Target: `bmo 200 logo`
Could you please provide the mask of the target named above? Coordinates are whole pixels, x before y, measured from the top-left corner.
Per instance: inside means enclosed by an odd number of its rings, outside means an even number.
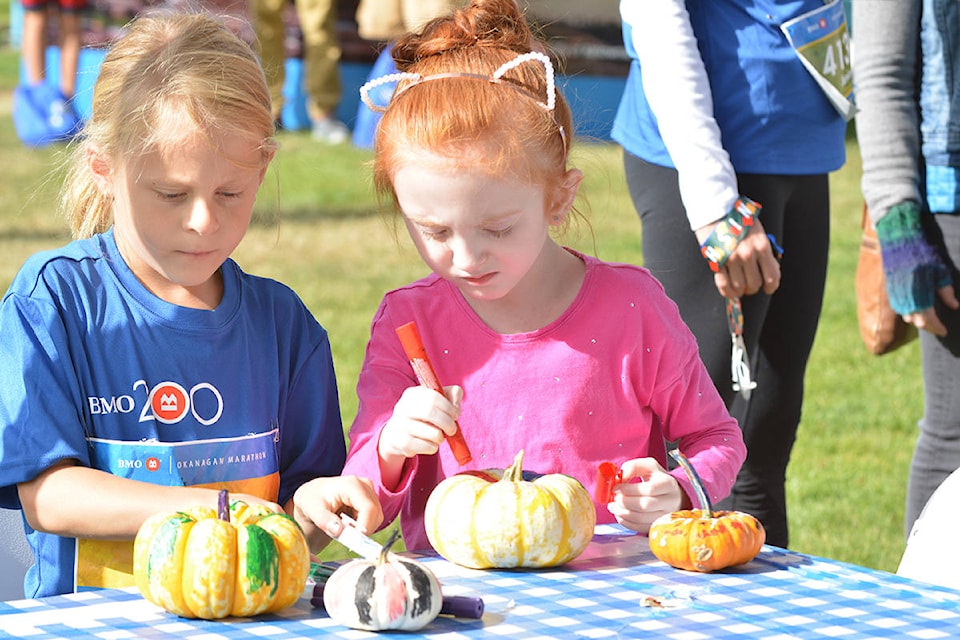
[[[150,388],[144,380],[138,380],[133,386],[133,394],[109,397],[89,397],[88,402],[92,414],[131,413],[139,409],[139,421],[143,422],[155,420],[165,424],[174,424],[180,422],[189,414],[200,424],[209,425],[218,421],[223,411],[223,399],[218,389],[208,382],[200,383],[188,389],[173,381],[162,382]],[[138,401],[138,396],[144,399]]]
[[[189,413],[201,424],[208,425],[216,422],[222,414],[223,408],[223,400],[218,390],[212,385],[208,383],[197,384],[188,391],[182,386],[175,382],[167,381],[158,384],[151,389],[145,410],[149,409],[153,418],[165,424],[173,424],[179,422]],[[210,415],[201,415],[197,408],[196,398],[200,395],[210,395],[213,401],[211,406],[210,398],[206,398],[204,405],[210,411]]]

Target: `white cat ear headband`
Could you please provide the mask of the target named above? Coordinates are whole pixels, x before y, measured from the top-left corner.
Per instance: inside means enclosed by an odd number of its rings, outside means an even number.
[[[556,103],[554,68],[549,57],[541,52],[528,52],[517,56],[512,60],[500,66],[493,74],[488,76],[480,74],[461,72],[449,72],[424,76],[420,74],[405,72],[385,75],[365,83],[360,89],[361,100],[372,111],[380,113],[386,111],[387,105],[377,105],[370,97],[370,91],[382,85],[404,81],[410,81],[392,95],[391,100],[413,87],[424,82],[449,78],[473,78],[507,86],[520,91],[531,97],[540,106],[552,114]],[[529,90],[518,84],[501,79],[510,70],[530,61],[537,61],[543,64],[546,77],[546,93],[545,100],[541,100]]]

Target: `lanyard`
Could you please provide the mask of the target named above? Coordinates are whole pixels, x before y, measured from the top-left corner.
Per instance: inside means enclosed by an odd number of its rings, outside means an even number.
[[[732,346],[731,351],[731,374],[733,391],[739,392],[744,399],[749,400],[751,392],[758,384],[751,376],[749,361],[743,337],[744,325],[744,318],[740,298],[726,297],[726,311]],[[778,260],[782,259],[783,249],[777,244],[773,235],[767,234]]]
[[[743,398],[748,400],[752,391],[757,385],[756,381],[752,380],[750,371],[749,362],[743,338],[743,328],[744,322],[740,298],[727,297],[726,302],[726,309],[728,324],[730,330],[732,346],[731,357],[731,373],[734,391],[739,392]]]

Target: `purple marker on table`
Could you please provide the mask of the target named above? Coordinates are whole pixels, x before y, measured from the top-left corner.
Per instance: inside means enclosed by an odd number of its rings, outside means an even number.
[[[443,596],[440,613],[462,618],[480,619],[484,611],[484,603],[482,599],[478,597],[464,596]]]

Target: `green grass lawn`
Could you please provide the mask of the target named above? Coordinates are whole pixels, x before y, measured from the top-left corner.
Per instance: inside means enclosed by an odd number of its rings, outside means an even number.
[[[903,549],[903,509],[907,470],[923,402],[917,343],[882,359],[867,354],[857,331],[853,283],[860,221],[859,154],[851,142],[847,166],[831,177],[833,205],[832,241],[825,307],[808,371],[804,414],[789,472],[788,493],[793,547],[797,550],[885,570],[895,570]],[[426,273],[404,233],[381,215],[369,183],[368,152],[347,147],[321,147],[302,134],[286,133],[280,136],[282,145],[259,198],[255,222],[235,256],[247,271],[280,279],[295,288],[331,335],[344,421],[348,427],[356,411],[355,386],[372,316],[383,293]],[[66,228],[53,212],[60,178],[61,149],[26,149],[16,140],[11,120],[10,93],[16,81],[16,52],[0,46],[0,166],[4,167],[0,188],[0,288],[5,290],[20,264],[30,253],[66,242]],[[590,224],[575,228],[563,241],[603,259],[641,264],[639,223],[626,192],[618,147],[607,144],[578,145],[573,159],[586,175],[580,207]],[[0,0],[0,30],[6,25],[7,3]]]

